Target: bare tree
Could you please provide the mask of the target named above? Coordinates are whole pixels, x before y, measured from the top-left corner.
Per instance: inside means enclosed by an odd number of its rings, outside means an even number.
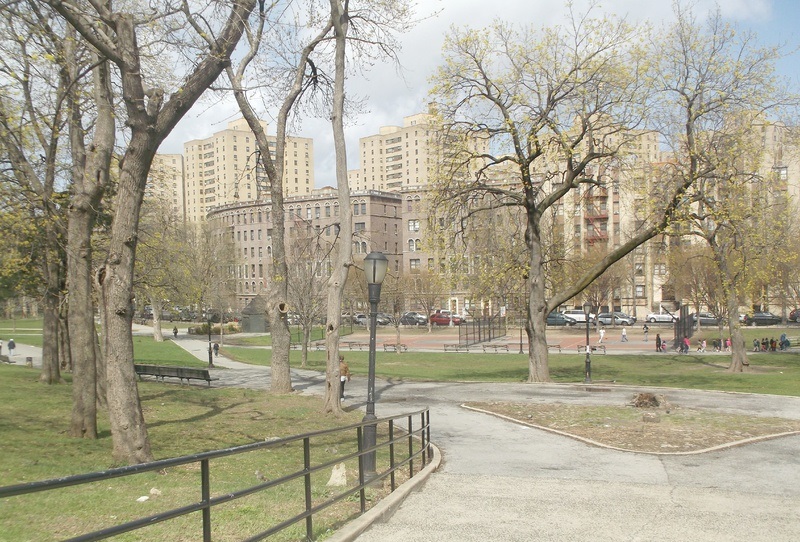
[[[196,101],[225,68],[243,32],[245,23],[256,4],[256,0],[239,0],[224,3],[210,2],[199,12],[194,12],[187,1],[180,2],[176,10],[169,1],[161,5],[152,3],[138,11],[128,4],[115,10],[110,3],[88,3],[77,0],[46,0],[54,11],[77,30],[80,36],[118,69],[129,144],[121,157],[116,212],[112,226],[108,257],[100,276],[103,293],[102,309],[106,311],[105,353],[108,378],[108,395],[113,445],[113,457],[119,462],[136,463],[153,459],[139,399],[133,365],[133,343],[131,334],[133,273],[140,211],[149,169],[159,145]],[[181,46],[172,52],[179,57],[188,58],[191,37],[187,35],[186,21],[204,27],[203,35],[215,36],[197,55],[184,77],[177,77],[171,93],[162,86],[165,82],[158,73],[148,72],[147,55],[175,40]],[[139,39],[153,27],[164,33],[159,40]],[[159,50],[161,57],[171,56]]]

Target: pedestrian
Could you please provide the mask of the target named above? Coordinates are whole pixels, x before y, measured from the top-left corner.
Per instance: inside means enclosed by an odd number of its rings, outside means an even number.
[[[604,327],[600,327],[598,331],[599,336],[598,343],[598,344],[602,344],[605,333],[605,331]]]
[[[660,333],[657,333],[655,340],[656,348],[656,352],[662,352],[662,345],[661,340]]]
[[[682,343],[681,353],[688,354],[688,353],[690,349],[690,341],[688,337],[689,336],[684,336]]]
[[[621,342],[628,342],[627,336],[627,332],[625,327],[623,325],[621,332]]]
[[[753,341],[753,352],[758,352],[760,351],[760,347],[759,342],[757,338],[754,338]]]
[[[178,328],[175,326],[173,329],[173,334],[175,338],[177,338],[178,332]]]
[[[220,347],[219,343],[215,342],[213,345],[213,349],[215,357],[217,357],[219,352]]]
[[[705,352],[707,347],[707,343],[705,339],[701,339],[703,340],[700,340],[698,346],[697,351],[703,353]]]
[[[340,386],[340,399],[345,399],[344,391],[346,382],[350,381],[351,377],[350,369],[348,365],[345,361],[343,355],[339,355],[339,360]]]
[[[647,324],[644,324],[643,326],[644,342],[648,342],[648,338],[649,328]]]
[[[13,357],[16,346],[14,339],[10,339],[8,342],[7,346],[9,353],[9,357]]]
[[[730,352],[731,348],[731,338],[729,337],[725,339],[725,352]]]

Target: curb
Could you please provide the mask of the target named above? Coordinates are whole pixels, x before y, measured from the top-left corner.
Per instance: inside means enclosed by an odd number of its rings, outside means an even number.
[[[410,493],[423,485],[428,479],[441,466],[441,453],[435,445],[431,444],[433,451],[433,458],[422,471],[388,495],[373,507],[357,518],[349,522],[335,532],[332,536],[325,539],[329,542],[350,542],[356,539],[374,523],[388,521]]]

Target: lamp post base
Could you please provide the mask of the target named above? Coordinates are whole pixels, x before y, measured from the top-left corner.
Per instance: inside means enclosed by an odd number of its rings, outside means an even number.
[[[364,454],[362,461],[364,471],[365,481],[374,477],[376,473],[376,450]],[[363,427],[363,449],[366,450],[372,448],[376,445],[377,433],[377,425],[374,423]],[[366,414],[362,420],[364,422],[374,422],[378,418],[373,414]]]

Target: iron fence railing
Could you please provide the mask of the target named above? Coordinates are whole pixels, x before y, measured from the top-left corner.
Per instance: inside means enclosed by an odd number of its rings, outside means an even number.
[[[203,540],[209,542],[212,538],[212,510],[220,505],[302,479],[303,491],[303,511],[268,527],[245,539],[249,541],[261,540],[286,529],[301,521],[305,521],[305,538],[313,541],[313,517],[336,503],[358,494],[361,515],[367,510],[366,488],[388,479],[390,492],[396,489],[396,473],[407,466],[409,479],[419,472],[434,458],[430,442],[430,414],[428,408],[414,412],[328,430],[324,430],[228,448],[91,473],[15,485],[0,487],[0,499],[21,498],[37,493],[54,491],[72,486],[79,486],[107,480],[153,472],[162,472],[168,468],[196,464],[200,466],[199,501],[66,539],[72,541],[86,541],[101,540],[201,511]],[[302,443],[302,467],[271,479],[261,478],[262,483],[214,494],[210,483],[212,462],[222,458],[277,448],[298,442]],[[358,483],[315,503],[312,497],[312,480],[314,476],[326,475],[334,466],[349,460],[358,460]],[[336,435],[346,436],[355,432],[356,450],[344,454],[331,456],[329,441],[320,445],[326,451],[317,453],[325,458],[318,463],[314,462],[314,442]],[[380,429],[378,441],[374,447],[366,449],[363,445],[363,427],[377,423]],[[381,459],[376,464],[376,474],[364,472],[364,456],[371,453],[381,454]],[[405,419],[406,427],[396,422]],[[419,423],[414,427],[414,418],[419,418]]]
[[[507,334],[506,323],[506,317],[502,317],[498,314],[490,318],[480,318],[468,321],[459,325],[459,344],[467,346],[491,341],[504,336]]]

